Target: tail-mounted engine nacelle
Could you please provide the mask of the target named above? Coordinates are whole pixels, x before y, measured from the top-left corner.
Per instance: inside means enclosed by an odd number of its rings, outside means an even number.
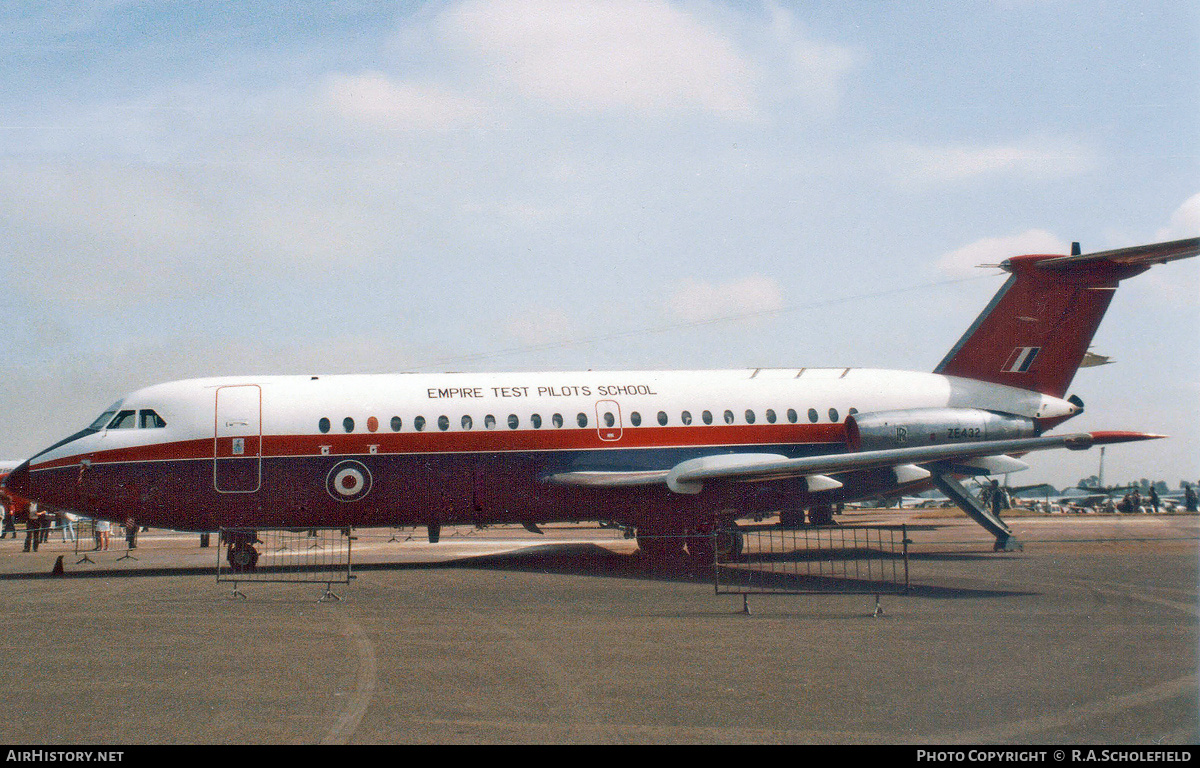
[[[1038,435],[1040,430],[1033,419],[971,408],[928,408],[854,414],[846,420],[848,446],[853,451],[867,451],[1033,437]]]

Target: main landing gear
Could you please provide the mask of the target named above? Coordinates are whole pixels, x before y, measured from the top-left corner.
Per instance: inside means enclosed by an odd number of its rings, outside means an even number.
[[[254,532],[229,532],[224,534],[227,547],[226,558],[231,570],[236,573],[250,572],[255,570],[259,557],[259,553],[253,545],[261,542]]]

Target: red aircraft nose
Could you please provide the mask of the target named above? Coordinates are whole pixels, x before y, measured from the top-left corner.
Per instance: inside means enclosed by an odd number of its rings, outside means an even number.
[[[25,461],[9,473],[4,479],[2,484],[5,489],[14,495],[26,498],[30,498],[30,487],[29,462]]]

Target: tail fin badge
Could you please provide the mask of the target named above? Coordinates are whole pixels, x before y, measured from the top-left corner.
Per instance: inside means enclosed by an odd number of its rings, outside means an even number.
[[[1040,347],[1018,347],[1013,350],[1001,371],[1011,373],[1023,373],[1029,371],[1041,349]]]

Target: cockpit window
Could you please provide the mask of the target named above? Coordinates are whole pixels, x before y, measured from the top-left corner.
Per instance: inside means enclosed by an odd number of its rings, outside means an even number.
[[[118,401],[105,410],[87,429],[96,430],[103,429],[110,421],[117,412],[120,406],[122,401]]]
[[[119,412],[108,426],[108,429],[131,429],[137,427],[136,410],[124,410]]]
[[[166,426],[166,423],[154,410],[146,409],[142,409],[139,415],[139,424],[140,428],[162,428]]]

